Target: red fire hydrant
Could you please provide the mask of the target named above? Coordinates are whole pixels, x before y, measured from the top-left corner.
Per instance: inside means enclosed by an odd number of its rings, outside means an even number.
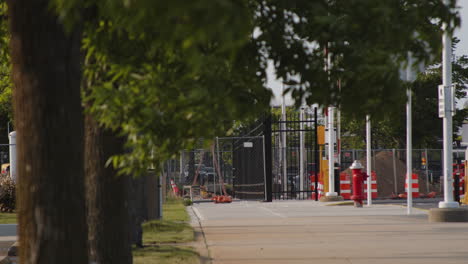
[[[368,177],[367,173],[362,172],[363,167],[359,161],[355,160],[351,166],[350,168],[352,171],[352,184],[353,194],[351,197],[352,200],[354,200],[354,206],[357,207],[362,207],[363,205],[363,199],[365,199],[364,194],[364,182]]]

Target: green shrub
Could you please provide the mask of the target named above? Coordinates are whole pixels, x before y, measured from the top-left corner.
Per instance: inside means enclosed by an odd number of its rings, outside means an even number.
[[[184,199],[183,202],[184,205],[187,206],[191,206],[193,203],[191,199]]]
[[[12,212],[15,210],[16,202],[16,194],[15,196],[16,188],[15,184],[13,181],[9,176],[4,176],[0,178],[0,211],[3,212]]]

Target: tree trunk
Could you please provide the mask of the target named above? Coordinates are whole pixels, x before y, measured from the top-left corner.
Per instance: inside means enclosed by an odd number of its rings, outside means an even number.
[[[85,119],[85,126],[86,130],[85,139],[85,161],[86,183],[86,191],[89,233],[90,258],[97,263],[121,263],[123,264],[132,263],[132,258],[129,229],[129,213],[127,203],[127,194],[128,176],[117,176],[117,172],[110,166],[105,166],[107,160],[113,155],[122,153],[124,141],[113,133],[100,127],[98,123],[88,114]]]
[[[15,126],[17,130],[18,189],[20,258],[20,263],[25,264],[37,263],[60,264],[88,263],[84,191],[83,142],[83,121],[80,94],[81,71],[80,60],[81,31],[76,28],[67,34],[58,17],[51,12],[49,0],[8,0],[11,40],[11,50],[13,69]]]

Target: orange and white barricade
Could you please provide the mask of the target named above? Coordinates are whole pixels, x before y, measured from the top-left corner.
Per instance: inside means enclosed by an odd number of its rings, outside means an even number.
[[[315,192],[315,175],[311,175],[310,178],[311,182],[310,183],[310,188],[312,192],[311,197],[312,201],[316,199],[316,194],[318,194],[317,200],[318,199],[320,199],[324,194],[323,189],[324,191],[324,187],[320,173],[319,175],[317,185],[317,192]]]
[[[464,189],[465,181],[465,175],[464,164],[456,164],[455,166],[454,164],[454,169],[453,173],[454,177],[458,177],[459,181],[459,186],[454,186],[454,190],[459,190],[459,195],[460,199],[463,199],[465,196],[465,187]]]
[[[312,191],[311,195],[311,199],[314,200],[315,200],[316,196],[315,187],[315,175],[311,175],[310,178],[310,190]]]
[[[417,198],[419,197],[419,188],[418,175],[414,173],[412,175],[412,185],[411,187],[412,197]],[[407,196],[408,192],[408,177],[406,177],[405,182],[405,193]]]
[[[173,179],[170,180],[170,181],[173,192],[176,196],[179,194],[179,190]]]
[[[345,200],[349,200],[351,196],[351,182],[350,175],[345,172],[341,172],[343,173],[340,173],[340,194]]]
[[[372,199],[374,199],[378,197],[377,182],[377,177],[375,172],[373,170],[371,173],[371,195]],[[366,198],[367,196],[367,184],[368,180],[365,180],[364,185],[364,194]],[[369,179],[368,177],[367,179]]]
[[[324,186],[322,182],[320,180],[318,183],[317,189],[318,187],[318,199],[320,199],[323,195],[324,197]]]

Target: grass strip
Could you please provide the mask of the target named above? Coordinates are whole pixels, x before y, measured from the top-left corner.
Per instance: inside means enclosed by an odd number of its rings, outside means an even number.
[[[17,214],[15,213],[0,213],[0,224],[16,224],[17,222]]]
[[[158,246],[150,246],[139,249],[134,249],[133,253],[134,259],[134,264],[152,264],[156,263],[161,264],[184,264],[199,263],[199,255],[192,248],[179,246],[174,246],[164,245]]]
[[[192,241],[194,240],[194,232],[191,226],[188,224],[189,218],[181,199],[168,199],[166,203],[163,206],[163,220],[154,220],[146,222],[142,225],[143,231],[143,243],[146,244],[173,243],[180,243]]]
[[[134,264],[145,264],[154,263],[171,264],[182,263],[190,264],[199,263],[199,254],[191,248],[186,246],[168,245],[164,245],[164,243],[180,243],[189,242],[194,240],[194,230],[188,223],[190,218],[185,209],[182,199],[167,199],[163,207],[163,219],[148,221],[143,224],[143,248],[133,248]]]

